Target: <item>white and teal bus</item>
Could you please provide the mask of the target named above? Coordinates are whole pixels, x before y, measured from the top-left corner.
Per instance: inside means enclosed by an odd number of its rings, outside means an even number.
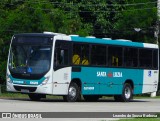
[[[81,37],[73,35],[69,35],[47,32],[42,33],[29,33],[17,34],[12,37],[9,53],[8,59],[7,72],[7,91],[13,92],[28,93],[30,100],[39,100],[46,97],[46,95],[56,95],[63,96],[65,101],[74,102],[80,100],[82,96],[87,101],[96,101],[103,96],[109,95],[114,96],[115,101],[120,101],[127,102],[132,100],[133,95],[138,94],[149,93],[156,92],[158,85],[159,63],[159,58],[158,45],[154,44],[133,42],[128,40],[120,40],[102,39],[91,37]]]

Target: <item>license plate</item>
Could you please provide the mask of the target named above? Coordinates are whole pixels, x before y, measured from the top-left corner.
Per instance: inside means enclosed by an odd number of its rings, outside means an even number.
[[[21,89],[21,92],[25,93],[29,93],[29,90],[25,89]]]

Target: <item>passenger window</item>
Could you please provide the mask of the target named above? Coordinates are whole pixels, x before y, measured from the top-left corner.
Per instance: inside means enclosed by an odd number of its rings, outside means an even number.
[[[153,53],[153,68],[157,69],[158,67],[158,50],[154,50]]]
[[[95,65],[105,65],[106,66],[107,65],[106,58],[107,54],[106,53],[106,46],[98,45],[92,45],[91,52],[91,58],[92,62],[91,60],[92,63],[90,64]]]
[[[139,49],[139,67],[144,68],[152,68],[152,50],[146,49]]]
[[[137,67],[138,65],[138,49],[132,48],[125,48],[124,53],[124,66],[127,67]]]
[[[77,43],[73,45],[73,49],[72,62],[73,65],[89,65],[89,45],[85,44],[79,44]]]
[[[120,67],[122,66],[123,58],[123,54],[122,54],[123,52],[123,48],[122,47],[110,46],[108,48],[108,62],[109,66]]]

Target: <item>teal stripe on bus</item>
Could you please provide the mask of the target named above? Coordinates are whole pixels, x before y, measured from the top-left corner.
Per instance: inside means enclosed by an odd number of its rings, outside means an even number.
[[[21,79],[13,78],[10,74],[9,78],[10,76],[11,81],[13,84],[26,85],[39,85],[47,78],[43,77],[41,79],[37,80],[33,80]]]
[[[95,43],[103,44],[118,45],[128,46],[139,47],[144,47],[143,43],[134,42],[128,41],[114,40],[101,39],[97,38],[87,38],[83,37],[71,36],[72,41],[79,42]]]
[[[126,80],[132,80],[134,84],[134,94],[140,94],[142,93],[143,79],[143,73],[144,71],[140,69],[133,69],[115,68],[109,68],[91,67],[81,67],[81,72],[72,72],[71,78],[74,79],[80,79],[82,83],[82,94],[86,95],[89,94],[94,95],[98,94],[103,95],[107,95],[122,94],[123,84],[124,84]]]

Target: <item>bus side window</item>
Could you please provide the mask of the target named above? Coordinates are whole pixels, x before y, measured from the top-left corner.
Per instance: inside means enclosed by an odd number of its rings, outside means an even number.
[[[138,49],[134,48],[126,47],[124,51],[124,59],[125,67],[132,67],[130,68],[134,67],[137,67],[138,65],[138,60],[137,62],[138,58]]]
[[[152,68],[152,56],[153,54],[151,49],[145,49],[147,48],[143,49],[139,49],[139,67],[144,68]]]
[[[112,66],[117,66],[118,68],[118,57],[114,56],[112,56]]]
[[[72,62],[73,65],[89,65],[89,45],[87,44],[74,43],[73,45],[73,49]]]
[[[153,53],[153,58],[152,56],[153,64],[153,68],[156,69],[158,68],[158,50],[154,50]]]
[[[58,51],[57,47],[55,50],[54,61],[55,66],[58,66],[60,64],[60,60],[58,52]]]
[[[69,47],[70,43],[62,40],[57,40],[55,46],[54,61],[54,67],[56,67],[56,69],[59,68],[66,66],[70,65],[69,64],[69,52],[70,48]]]
[[[109,46],[108,49],[108,60],[109,66],[117,67],[121,67],[123,63],[123,54],[122,54],[123,52],[123,48],[122,47],[114,46]]]
[[[91,47],[91,65],[98,66],[106,66],[107,64],[107,60],[106,62],[107,56],[107,50],[106,46],[102,45],[94,45],[94,43]]]
[[[62,49],[58,48],[55,50],[55,54],[54,61],[56,67],[59,66],[68,65],[68,49]]]

